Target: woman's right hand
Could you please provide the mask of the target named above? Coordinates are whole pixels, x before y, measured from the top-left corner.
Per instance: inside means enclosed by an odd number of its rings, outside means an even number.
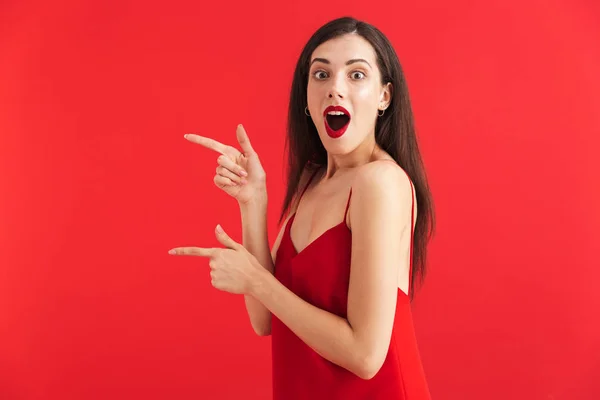
[[[241,204],[248,204],[251,200],[258,199],[266,199],[266,175],[257,154],[253,149],[243,126],[240,124],[237,128],[236,134],[238,142],[241,146],[242,152],[234,147],[224,144],[209,138],[194,134],[186,134],[185,137],[188,141],[198,144],[222,154],[217,159],[218,164],[214,181],[215,185],[234,198]]]

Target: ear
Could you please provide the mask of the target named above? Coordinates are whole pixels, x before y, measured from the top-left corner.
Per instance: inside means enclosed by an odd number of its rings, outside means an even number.
[[[382,90],[380,98],[380,109],[386,109],[390,105],[393,94],[393,86],[391,82],[387,82],[382,88]]]

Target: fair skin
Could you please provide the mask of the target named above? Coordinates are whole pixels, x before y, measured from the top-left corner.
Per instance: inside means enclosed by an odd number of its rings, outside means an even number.
[[[352,245],[347,314],[344,318],[313,306],[282,285],[273,275],[275,258],[283,233],[283,225],[269,255],[266,231],[266,188],[264,171],[243,127],[239,126],[237,136],[242,152],[199,135],[187,135],[187,139],[220,153],[215,184],[239,201],[242,216],[244,244],[238,243],[222,231],[216,230],[216,237],[224,248],[183,247],[172,249],[171,254],[197,256],[209,258],[212,285],[221,290],[244,295],[251,322],[258,334],[269,334],[271,315],[276,316],[303,341],[321,356],[365,379],[371,379],[383,365],[390,342],[398,289],[407,294],[408,289],[411,189],[407,176],[375,142],[374,129],[378,109],[386,109],[391,99],[391,85],[381,85],[374,51],[368,42],[356,35],[346,35],[324,43],[313,52],[311,60],[319,58],[330,62],[318,61],[311,64],[307,100],[309,111],[328,154],[328,163],[324,175],[315,178],[306,192],[299,208],[296,199],[288,218],[298,209],[298,214],[290,233],[292,242],[299,252],[328,229],[340,222],[351,186],[352,194],[347,223],[352,232]],[[349,128],[341,138],[333,139],[326,135],[322,114],[327,105],[342,105],[352,114]],[[299,189],[306,184],[307,176],[304,172]],[[348,60],[366,60],[348,65]]]

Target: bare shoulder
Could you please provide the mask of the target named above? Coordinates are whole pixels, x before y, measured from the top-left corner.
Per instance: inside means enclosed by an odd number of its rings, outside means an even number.
[[[377,196],[382,195],[389,196],[398,200],[406,197],[410,198],[412,192],[410,179],[405,171],[393,160],[384,159],[371,162],[360,167],[357,171],[353,181],[353,187],[358,191],[370,193]]]
[[[364,165],[357,170],[352,183],[352,195],[349,212],[349,226],[363,218],[371,218],[376,215],[380,215],[388,220],[404,220],[405,213],[410,211],[413,198],[410,179],[406,173],[397,163],[386,160],[377,160]]]

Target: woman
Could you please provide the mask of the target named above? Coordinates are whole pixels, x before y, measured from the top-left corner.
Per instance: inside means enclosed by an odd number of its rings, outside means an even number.
[[[260,335],[273,335],[273,399],[430,399],[413,330],[410,303],[416,285],[425,274],[426,245],[433,230],[433,207],[417,143],[407,88],[398,59],[389,41],[375,27],[351,18],[341,18],[325,24],[310,38],[297,63],[290,98],[287,146],[289,156],[287,193],[280,219],[285,220],[270,253],[268,248],[266,175],[243,127],[238,125],[237,136],[242,151],[199,135],[186,135],[187,139],[221,153],[214,181],[217,186],[239,201],[243,226],[243,245],[235,242],[217,225],[216,236],[225,248],[176,248],[170,253],[210,257],[212,285],[222,290],[245,295],[246,307],[254,330]]]

